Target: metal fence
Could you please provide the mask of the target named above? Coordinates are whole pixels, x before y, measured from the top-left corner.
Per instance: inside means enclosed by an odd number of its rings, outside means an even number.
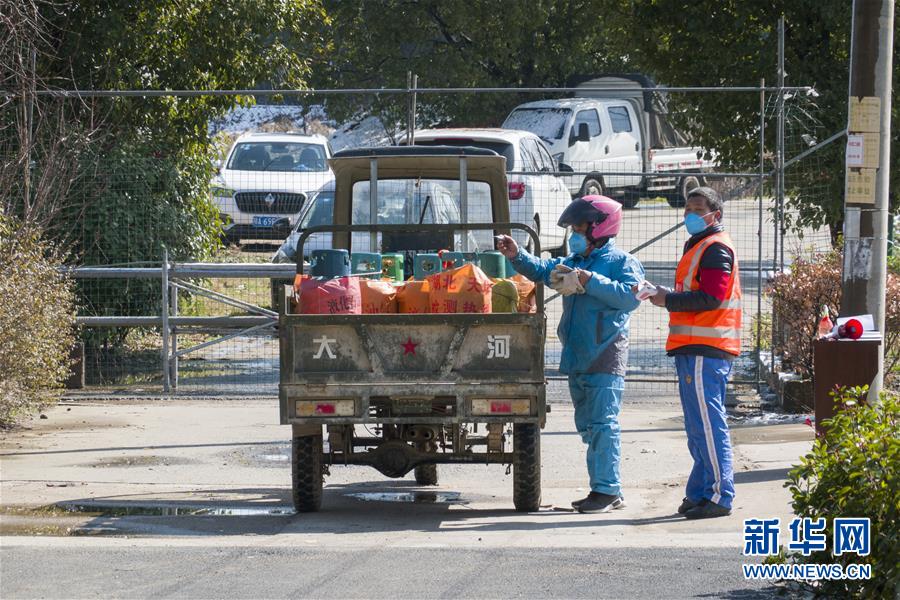
[[[72,265],[82,302],[78,318],[85,344],[86,382],[91,393],[176,393],[211,395],[275,395],[278,381],[278,346],[273,289],[291,279],[292,264],[272,264],[283,240],[267,227],[280,213],[293,213],[328,180],[324,157],[307,153],[308,168],[293,171],[307,148],[270,148],[267,167],[252,173],[235,168],[236,177],[213,186],[235,188],[214,192],[209,204],[231,228],[222,231],[225,244],[203,263],[193,262],[182,250],[177,261],[162,247],[148,252],[143,237],[151,228],[164,229],[172,225],[149,214],[144,222],[123,221],[114,214],[85,214],[79,223],[85,236],[100,235],[107,228],[126,227],[125,250],[109,265],[95,257],[90,264]],[[760,96],[759,165],[735,172],[679,170],[641,173],[629,162],[604,161],[600,183],[627,176],[649,180],[645,192],[620,198],[629,206],[616,244],[639,258],[650,281],[671,286],[685,239],[678,186],[691,176],[719,190],[725,199],[725,224],[736,245],[744,293],[744,351],[736,364],[734,383],[755,385],[761,381],[759,358],[767,343],[763,334],[771,308],[762,291],[769,276],[789,264],[793,255],[830,249],[830,234],[825,228],[797,231],[789,226],[797,219],[795,198],[830,193],[834,181],[823,180],[821,153],[834,150],[841,135],[821,131],[805,96],[792,89],[760,88],[718,90],[722,93],[748,93]],[[571,171],[552,171],[517,152],[508,176],[513,194],[511,209],[525,215],[549,246],[562,244],[554,220],[571,197],[571,189],[598,175],[597,167],[574,163]],[[667,385],[675,383],[673,368],[663,349],[667,330],[667,313],[646,303],[632,314],[629,379]],[[555,332],[561,313],[561,301],[549,300],[546,360],[552,377],[562,348]],[[773,152],[766,151],[764,128],[784,127]],[[673,90],[669,93],[717,93],[711,88]],[[329,247],[329,239],[313,237],[309,248]],[[116,200],[123,204],[141,202],[143,198],[122,196]],[[468,93],[505,93],[509,91],[471,89]],[[145,169],[134,169],[134,179],[146,177]],[[133,180],[120,188],[141,189]],[[284,170],[266,170],[281,160]],[[311,210],[308,225],[320,224]],[[147,194],[159,194],[148,180]],[[115,196],[118,188],[106,186],[106,192]],[[268,220],[253,223],[260,214]]]

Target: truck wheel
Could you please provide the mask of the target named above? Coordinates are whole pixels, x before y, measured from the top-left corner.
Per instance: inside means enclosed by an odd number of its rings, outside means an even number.
[[[628,191],[626,190],[624,194],[620,198],[616,198],[622,205],[626,209],[632,209],[636,208],[640,201],[641,197],[638,192]]]
[[[586,195],[605,195],[603,185],[598,178],[588,177],[584,181],[581,189],[577,197],[582,197]]]
[[[294,437],[292,441],[292,493],[294,509],[298,512],[317,512],[321,506],[323,484],[322,453],[323,440],[322,434],[315,435]]]
[[[416,483],[420,485],[438,485],[438,481],[437,464],[424,464],[415,467],[414,472]]]
[[[514,453],[513,464],[513,499],[516,512],[534,512],[539,510],[541,494],[540,427],[533,423],[518,423],[514,425],[513,438]]]
[[[674,208],[684,208],[689,192],[695,188],[706,184],[703,178],[695,176],[686,176],[679,180],[675,190],[666,194],[666,199],[670,206]]]

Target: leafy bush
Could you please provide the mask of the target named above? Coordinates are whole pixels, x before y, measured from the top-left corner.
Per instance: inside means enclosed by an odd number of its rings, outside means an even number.
[[[154,156],[148,148],[128,146],[116,148],[93,165],[94,177],[83,181],[75,192],[83,199],[71,220],[80,228],[71,236],[76,260],[83,265],[130,264],[134,266],[157,266],[162,262],[164,246],[171,261],[203,261],[219,246],[220,225],[217,211],[210,200],[208,186],[213,169],[210,151],[204,147],[167,156]],[[102,279],[77,281],[78,302],[84,315],[155,315],[160,313],[161,291],[159,279]],[[89,348],[120,344],[127,332],[124,328],[104,328],[85,331],[85,341]]]
[[[771,280],[768,292],[773,301],[776,337],[774,350],[781,355],[783,368],[792,370],[805,377],[811,376],[813,371],[813,344],[819,320],[817,316],[822,306],[827,304],[832,311],[840,307],[841,287],[841,253],[834,251],[827,254],[814,257],[810,260],[798,258],[792,264],[789,272],[779,273]]]
[[[830,552],[815,552],[808,557],[794,556],[797,561],[813,563],[872,564],[872,579],[867,581],[823,581],[818,591],[829,597],[847,597],[852,594],[865,598],[893,598],[900,587],[900,529],[897,524],[900,513],[900,483],[897,478],[900,470],[900,401],[895,394],[883,394],[881,402],[874,406],[859,404],[857,399],[865,397],[867,388],[852,388],[833,395],[841,407],[828,423],[828,433],[814,442],[811,452],[801,459],[801,463],[789,472],[787,485],[793,497],[792,507],[797,517],[825,518],[827,523],[826,539],[832,540],[833,519],[837,517],[867,517],[871,519],[871,553],[864,558],[851,553],[832,557]]]
[[[836,318],[841,296],[842,253],[837,250],[808,259],[796,258],[789,272],[777,274],[770,283],[768,293],[773,301],[775,340],[775,352],[781,356],[783,368],[794,371],[805,378],[813,375],[813,341],[816,335],[821,307],[826,304],[831,311],[831,319]],[[891,265],[887,275],[884,342],[885,354],[885,388],[892,388],[900,384],[900,377],[895,371],[900,363],[900,273]]]
[[[0,213],[0,330],[2,337],[0,344],[0,426],[7,425],[52,401],[69,373],[69,355],[74,339],[74,295],[71,283],[60,276],[58,268],[62,261],[58,250],[42,240],[38,231]]]

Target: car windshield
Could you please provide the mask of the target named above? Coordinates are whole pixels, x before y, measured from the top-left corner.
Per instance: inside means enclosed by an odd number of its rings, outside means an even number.
[[[330,190],[320,192],[316,195],[310,207],[301,218],[297,229],[300,230],[318,226],[331,225],[333,221],[334,192]]]
[[[513,111],[507,118],[503,124],[503,128],[529,131],[546,141],[562,139],[565,131],[565,127],[571,114],[571,110],[562,108],[551,108],[520,108]]]
[[[229,160],[227,168],[232,170],[255,171],[288,172],[322,172],[327,171],[325,145],[294,142],[243,142],[237,144]]]
[[[510,142],[476,140],[465,138],[439,138],[432,140],[422,140],[416,139],[416,145],[431,146],[475,147],[493,151],[506,158],[506,168],[507,172],[513,171],[515,164],[515,152],[514,147]]]

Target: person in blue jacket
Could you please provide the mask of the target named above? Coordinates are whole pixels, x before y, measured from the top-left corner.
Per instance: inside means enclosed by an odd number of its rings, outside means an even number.
[[[622,218],[622,207],[617,201],[602,196],[588,195],[573,201],[562,214],[557,225],[571,228],[569,239],[570,255],[564,258],[542,259],[524,251],[510,236],[499,236],[497,247],[510,261],[517,271],[532,281],[541,281],[563,295],[563,311],[557,333],[563,346],[559,372],[567,374],[574,408],[575,426],[588,448],[586,458],[591,492],[584,498],[571,503],[580,513],[600,513],[624,506],[620,477],[620,428],[618,419],[628,356],[628,337],[630,313],[640,305],[631,288],[644,281],[644,269],[636,258],[615,247],[613,238],[618,234]]]

